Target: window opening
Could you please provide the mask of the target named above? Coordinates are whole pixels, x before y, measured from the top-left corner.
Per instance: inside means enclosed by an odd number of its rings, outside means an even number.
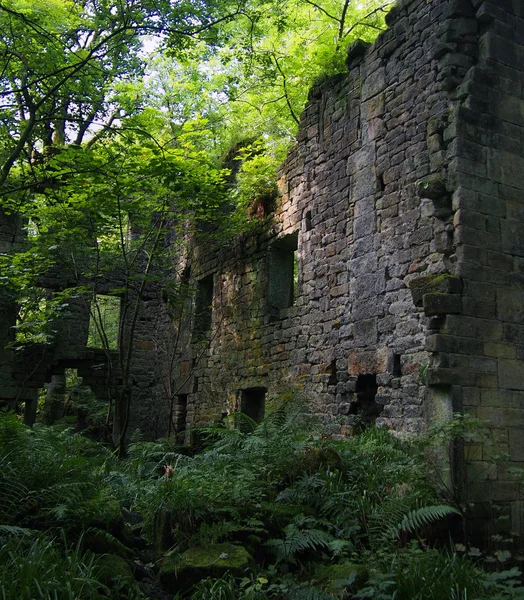
[[[299,268],[297,251],[298,245],[298,232],[290,235],[282,237],[273,244],[269,253],[269,279],[268,300],[271,308],[276,309],[286,308],[294,305],[298,295],[299,273]]]
[[[330,362],[329,370],[329,374],[328,385],[332,386],[337,384],[337,374],[336,361],[334,360]]]
[[[186,286],[186,288],[189,284],[190,279],[191,275],[191,269],[190,265],[186,265],[183,270],[181,275],[180,282],[182,286]]]
[[[376,374],[362,374],[358,376],[355,389],[356,401],[352,403],[350,414],[358,415],[360,422],[363,426],[374,424],[377,418],[383,410],[383,406],[376,402],[376,396],[378,389],[377,379]]]
[[[197,283],[197,289],[195,305],[195,319],[194,332],[198,335],[204,334],[210,330],[212,321],[212,307],[214,287],[214,276],[212,274],[200,279]]]
[[[399,354],[395,353],[394,355],[393,353],[393,373],[392,373],[394,377],[401,377],[402,375],[401,360],[401,354]]]
[[[188,394],[177,394],[173,417],[173,424],[175,432],[177,435],[185,431],[186,427],[187,415],[187,410]]]
[[[89,330],[88,337],[87,346],[91,348],[116,350],[118,344],[119,331],[120,323],[121,301],[120,297],[96,294],[93,297],[90,308]]]
[[[305,229],[306,231],[310,231],[312,228],[312,215],[311,211],[307,211],[305,214]]]
[[[39,391],[40,399],[43,399],[44,403],[42,409],[43,421],[47,424],[52,424],[64,416],[66,393],[66,371],[51,375],[51,381],[47,384],[46,389]],[[68,379],[72,378],[69,375]]]
[[[262,387],[246,388],[241,393],[240,412],[251,418],[254,422],[259,423],[263,420],[265,412],[265,398],[267,389]],[[250,425],[245,420],[241,419],[239,423],[241,431],[242,430]]]

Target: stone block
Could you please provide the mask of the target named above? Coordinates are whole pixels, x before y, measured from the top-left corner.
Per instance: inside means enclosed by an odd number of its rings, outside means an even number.
[[[508,431],[509,431],[509,457],[511,461],[524,461],[524,430],[520,428],[510,427]]]
[[[516,69],[521,69],[524,62],[524,48],[502,37],[491,32],[489,32],[482,36],[480,43],[481,47],[480,52],[482,59],[491,59],[503,65]]]
[[[524,390],[524,360],[513,360],[499,359],[498,363],[499,383],[501,388],[513,390]]]
[[[357,39],[348,47],[346,59],[346,65],[349,70],[361,61],[371,45],[371,44],[360,39]]]
[[[518,289],[508,288],[505,288],[497,290],[497,303],[498,317],[504,321],[518,323],[522,324],[524,321],[524,291]]]
[[[471,461],[482,461],[483,457],[483,448],[481,444],[465,444],[463,451],[464,460],[468,462]]]
[[[474,461],[467,465],[467,478],[468,482],[489,481],[493,481],[497,479],[497,466],[496,464],[484,461]]]
[[[504,10],[493,2],[488,0],[485,0],[480,6],[476,14],[477,22],[484,24],[490,23],[496,19],[504,22],[506,18],[506,14]]]
[[[367,346],[376,344],[377,340],[377,318],[371,318],[354,324],[354,338],[356,346]]]
[[[476,382],[476,378],[475,373],[467,371],[463,369],[443,368],[429,368],[427,372],[427,385],[432,386],[446,386],[451,385],[474,386]]]
[[[367,75],[362,85],[362,101],[365,101],[383,92],[386,86],[386,72],[384,67],[379,67],[373,72]]]
[[[524,257],[524,233],[521,221],[515,220],[504,220],[501,222],[502,242],[502,250],[507,253],[521,257]]]
[[[458,314],[462,312],[462,297],[458,294],[434,293],[428,293],[423,295],[423,305],[425,316],[431,316],[449,314]]]
[[[488,158],[488,166],[487,175],[490,180],[508,186],[520,189],[524,189],[524,157],[503,150],[491,149]],[[524,99],[522,102],[522,118],[521,123],[524,123]]]
[[[357,376],[361,374],[369,374],[384,373],[387,371],[388,357],[388,353],[386,348],[382,348],[375,351],[373,350],[358,350],[350,351],[348,357],[348,373],[352,376]]]
[[[516,358],[516,349],[513,345],[493,342],[488,342],[484,344],[484,355],[495,358],[513,359]]]
[[[384,94],[380,93],[363,104],[362,108],[364,117],[369,120],[380,117],[384,114],[385,109],[385,105]]]
[[[423,296],[430,293],[443,294],[450,294],[457,295],[461,293],[463,285],[461,278],[445,273],[412,278],[408,284],[415,306],[423,307]]]

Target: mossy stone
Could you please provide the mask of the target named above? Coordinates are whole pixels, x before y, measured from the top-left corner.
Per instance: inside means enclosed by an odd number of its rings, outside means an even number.
[[[408,285],[411,292],[414,304],[420,308],[423,304],[423,296],[426,294],[461,294],[462,290],[462,282],[461,278],[447,273],[433,274],[418,277],[411,280]]]
[[[437,177],[435,178],[429,179],[419,182],[418,187],[419,196],[433,200],[437,200],[447,195],[447,191],[445,183],[443,178]]]
[[[330,565],[324,565],[315,570],[314,576],[322,588],[329,593],[334,594],[340,594],[343,589],[350,588],[353,590],[360,588],[366,583],[369,577],[368,569],[363,565],[347,561],[338,564]]]
[[[247,570],[252,566],[252,556],[241,546],[227,543],[211,544],[205,547],[197,546],[190,548],[180,555],[167,556],[163,558],[160,570],[160,580],[165,589],[171,592],[176,592],[182,589],[186,590],[200,581],[209,577],[220,577],[228,572],[235,576],[240,577],[245,575]]]
[[[135,582],[132,571],[126,560],[119,556],[112,554],[106,554],[99,557],[97,562],[99,569],[99,573],[98,578],[101,583],[109,587],[120,587],[133,585]]]

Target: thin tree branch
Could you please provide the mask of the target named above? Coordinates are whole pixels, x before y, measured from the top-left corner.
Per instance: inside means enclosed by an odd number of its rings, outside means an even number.
[[[340,20],[337,17],[332,15],[325,9],[311,0],[304,0],[306,3],[314,7],[318,10],[325,14],[327,17],[337,22],[337,24]]]
[[[297,116],[294,111],[289,98],[287,87],[287,80],[286,76],[281,67],[277,57],[275,54],[272,55],[278,70],[282,77],[283,81],[283,88],[284,94],[288,108],[292,117],[298,126],[299,120]]]

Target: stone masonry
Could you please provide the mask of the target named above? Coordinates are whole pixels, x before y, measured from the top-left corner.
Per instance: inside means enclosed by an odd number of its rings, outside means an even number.
[[[195,242],[188,256],[194,288],[211,287],[212,309],[207,327],[194,331],[182,357],[178,382],[191,373],[180,389],[189,425],[219,418],[221,412],[242,409],[258,417],[266,397],[298,388],[319,415],[344,427],[362,418],[407,434],[422,432],[431,421],[449,419],[454,412],[467,412],[489,423],[491,440],[458,448],[454,458],[454,482],[464,498],[476,504],[469,523],[497,517],[503,528],[523,532],[522,498],[509,470],[524,463],[524,4],[519,0],[408,0],[399,2],[388,16],[388,28],[371,47],[358,41],[348,50],[348,72],[312,88],[296,142],[281,170],[278,209],[262,219],[254,231],[215,252]],[[293,288],[293,256],[297,257],[298,281]],[[504,458],[496,465],[491,460],[494,450]]]
[[[358,41],[349,48],[346,72],[312,88],[296,141],[280,170],[278,207],[272,212],[259,210],[252,229],[219,249],[192,239],[179,274],[195,293],[187,318],[172,319],[159,290],[148,290],[138,323],[134,359],[133,427],[138,426],[150,437],[219,419],[224,412],[242,410],[258,421],[271,397],[296,390],[307,399],[315,413],[341,431],[361,422],[375,422],[403,434],[421,433],[433,422],[446,422],[455,413],[468,413],[489,423],[488,440],[459,445],[450,459],[451,482],[464,499],[474,505],[469,522],[485,534],[511,530],[524,533],[523,497],[511,475],[512,467],[524,467],[524,2],[520,0],[400,0],[387,18],[389,28],[371,46]],[[12,359],[3,351],[1,373],[6,391],[16,386]]]

